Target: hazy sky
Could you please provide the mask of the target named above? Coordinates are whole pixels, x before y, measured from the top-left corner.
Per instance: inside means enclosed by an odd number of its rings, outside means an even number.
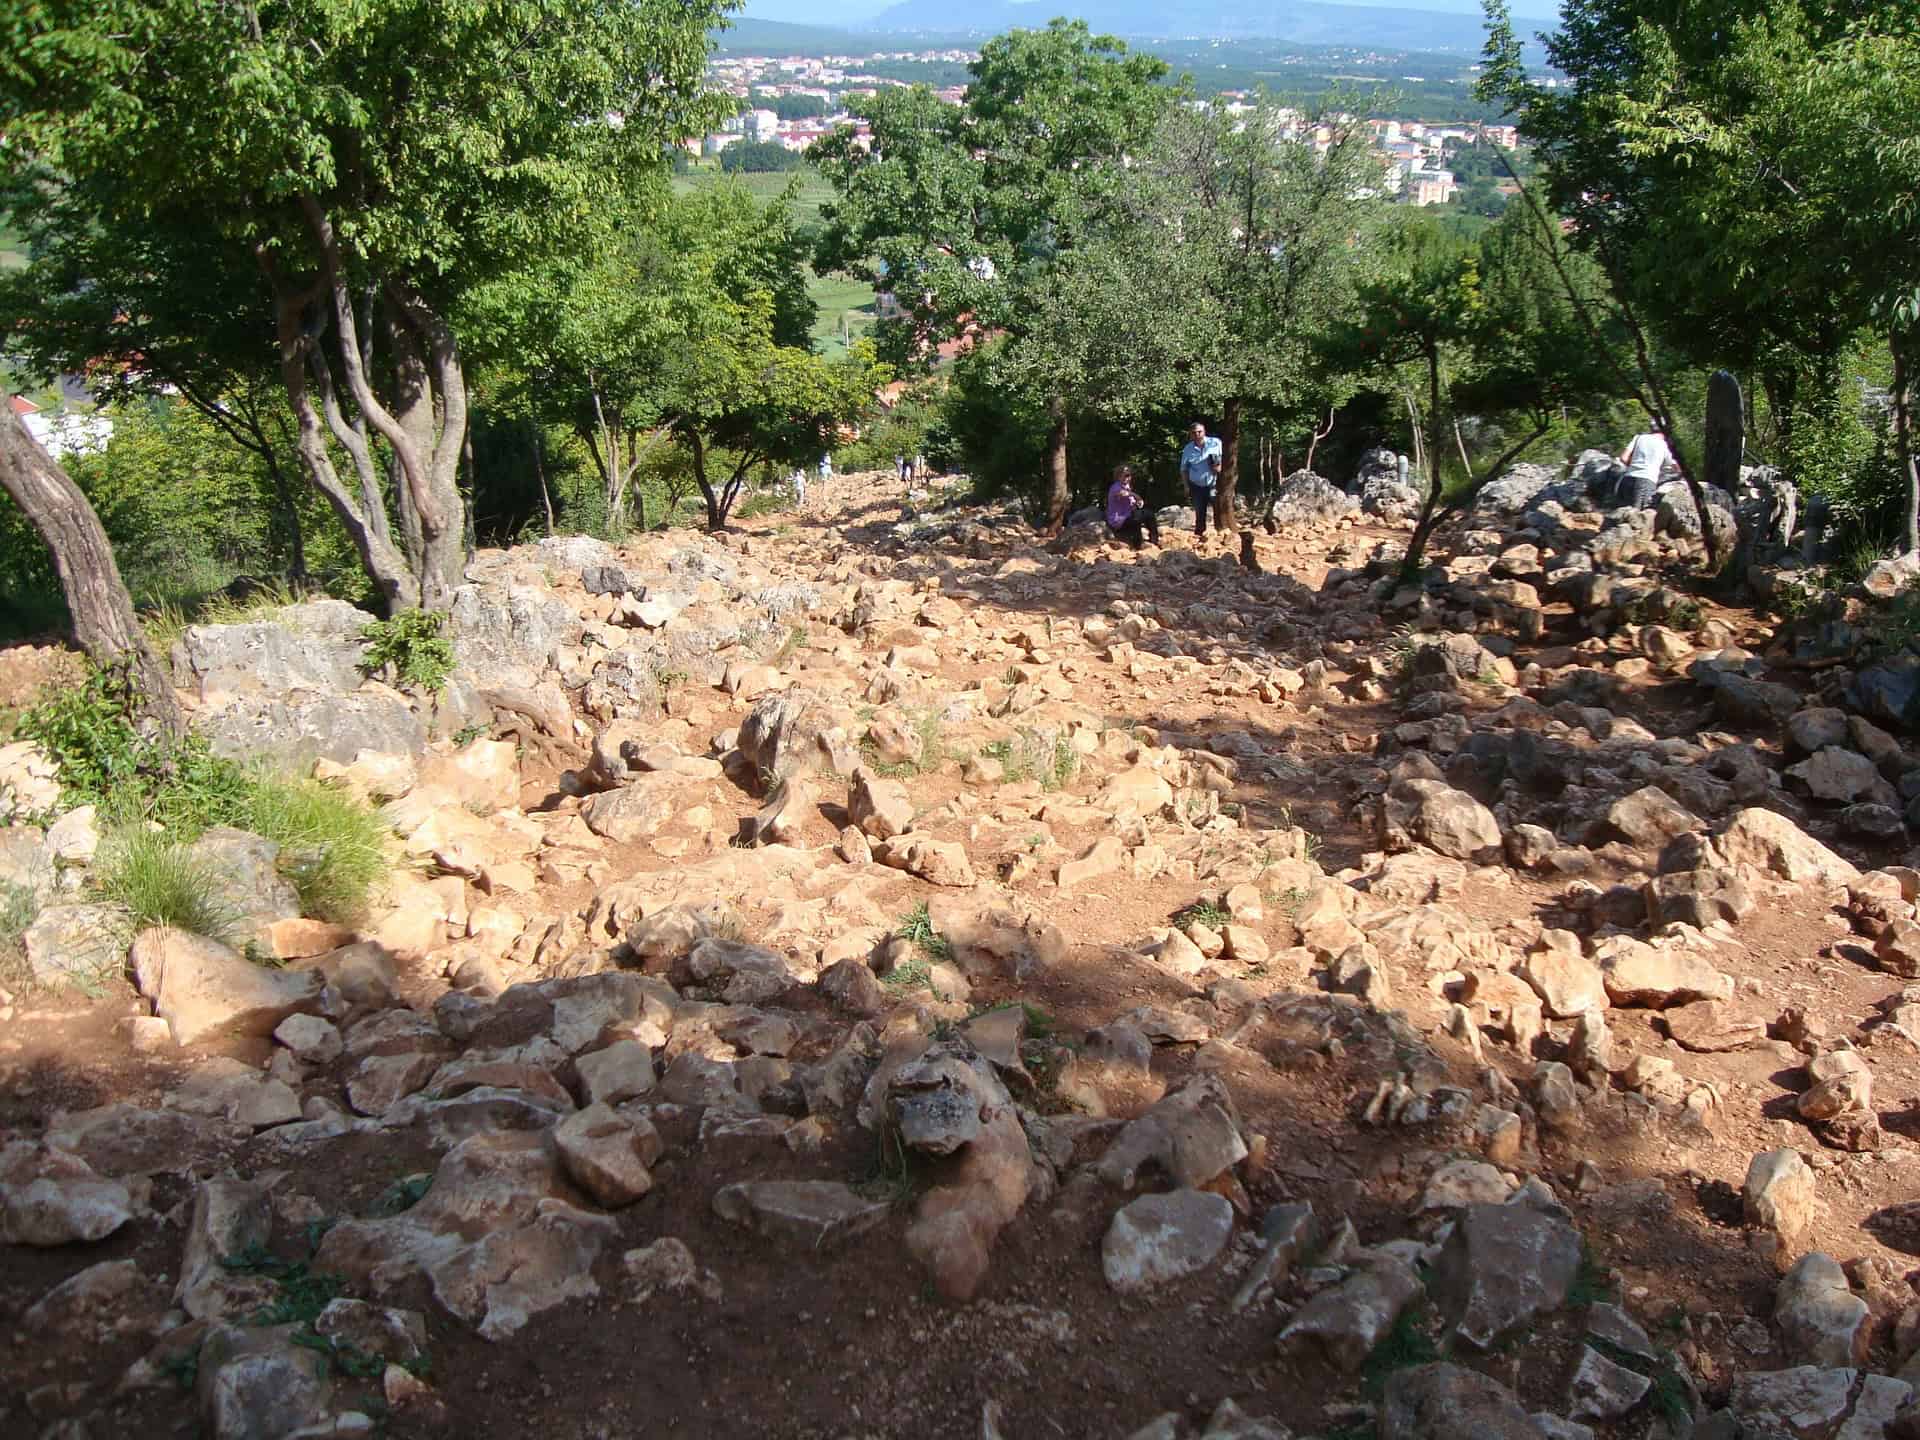
[[[894,0],[748,0],[744,13],[755,18],[827,25],[842,24],[868,18],[887,8]],[[1325,3],[1344,5],[1371,5],[1472,14],[1480,14],[1479,0],[1321,0]],[[1517,15],[1538,16],[1554,14],[1557,9],[1556,0],[1521,0],[1511,7]],[[1047,0],[1033,0],[1037,9],[1045,8]]]

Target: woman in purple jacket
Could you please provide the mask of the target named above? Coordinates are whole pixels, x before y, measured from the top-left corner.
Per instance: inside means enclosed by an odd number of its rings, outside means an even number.
[[[1130,465],[1122,464],[1116,468],[1114,480],[1107,494],[1105,519],[1110,532],[1117,538],[1127,540],[1135,551],[1142,549],[1143,529],[1157,548],[1160,544],[1160,534],[1156,516],[1146,502],[1132,489],[1132,471]]]

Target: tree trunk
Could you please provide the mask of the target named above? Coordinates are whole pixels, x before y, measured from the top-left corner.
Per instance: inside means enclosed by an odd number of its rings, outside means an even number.
[[[1703,470],[1704,486],[1723,490],[1731,499],[1738,494],[1741,462],[1744,455],[1745,421],[1744,398],[1737,377],[1722,368],[1709,376],[1704,437]],[[1747,524],[1741,521],[1741,506],[1735,501],[1736,545],[1726,578],[1735,584],[1745,578],[1758,537],[1752,523],[1751,506]],[[1711,525],[1711,514],[1703,510],[1700,517],[1703,529]]]
[[[142,715],[168,734],[183,734],[185,722],[166,667],[159,661],[138,621],[103,527],[83,492],[43,450],[8,406],[0,417],[0,487],[13,498],[50,548],[79,644],[97,664],[127,661],[138,684]]]
[[[1236,528],[1236,504],[1241,434],[1242,397],[1234,396],[1225,401],[1221,426],[1222,456],[1215,494],[1215,526],[1221,532],[1229,532]]]
[[[1068,414],[1064,397],[1056,395],[1049,399],[1049,412],[1052,422],[1049,435],[1046,502],[1047,508],[1045,534],[1057,535],[1064,527],[1071,500],[1068,472]]]
[[[1911,398],[1911,376],[1909,372],[1906,340],[1896,335],[1890,339],[1894,368],[1892,386],[1896,455],[1907,485],[1904,521],[1904,542],[1907,554],[1920,553],[1920,460],[1915,454],[1912,433]]]

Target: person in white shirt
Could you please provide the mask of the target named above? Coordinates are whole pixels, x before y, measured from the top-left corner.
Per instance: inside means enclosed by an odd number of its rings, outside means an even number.
[[[1672,450],[1664,434],[1656,430],[1635,435],[1618,459],[1627,467],[1626,474],[1633,481],[1634,508],[1645,508],[1651,505],[1665,466],[1673,461]]]

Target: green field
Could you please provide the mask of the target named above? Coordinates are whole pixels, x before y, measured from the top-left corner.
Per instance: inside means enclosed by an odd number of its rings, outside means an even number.
[[[797,184],[794,206],[796,222],[803,227],[819,221],[820,206],[834,195],[830,183],[816,171],[810,168],[785,173],[744,173],[730,176],[721,171],[715,163],[705,162],[691,172],[673,177],[676,191],[684,191],[704,183],[738,183],[761,200],[770,202],[784,192],[789,184]]]
[[[24,266],[27,262],[24,239],[5,218],[0,218],[0,269]]]
[[[816,276],[809,279],[808,291],[819,309],[812,333],[820,352],[831,357],[844,354],[848,340],[856,340],[871,330],[875,322],[875,291],[867,283],[838,275]]]
[[[869,332],[875,323],[875,294],[871,285],[840,275],[810,275],[808,289],[819,311],[811,333],[820,352],[832,358],[845,353],[847,342]],[[769,203],[797,182],[793,206],[798,225],[805,226],[818,222],[821,204],[832,197],[832,186],[816,171],[809,169],[787,173],[754,173],[725,176],[715,167],[704,166],[691,173],[674,177],[675,189],[684,191],[705,183],[736,183],[761,200]]]

